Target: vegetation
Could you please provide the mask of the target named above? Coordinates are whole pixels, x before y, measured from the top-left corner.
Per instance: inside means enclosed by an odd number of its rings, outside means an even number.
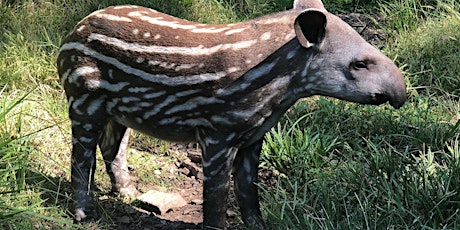
[[[370,15],[382,15],[386,21],[379,26],[389,35],[382,45],[385,53],[396,61],[406,75],[409,95],[408,101],[402,109],[394,110],[387,105],[378,107],[358,105],[323,97],[314,97],[299,102],[268,135],[263,149],[261,166],[279,172],[277,187],[261,186],[263,212],[271,228],[277,229],[460,229],[460,150],[459,146],[460,92],[460,51],[460,3],[455,0],[361,0],[323,1],[332,12],[363,12]],[[0,0],[0,229],[60,229],[89,227],[72,225],[69,210],[70,126],[67,116],[65,98],[55,70],[55,55],[61,40],[79,20],[94,10],[110,5],[127,3],[123,0],[85,1],[43,0]],[[234,22],[290,8],[293,0],[213,0],[173,0],[169,1],[135,0],[128,3],[146,6],[180,17],[196,21],[217,23]],[[133,148],[158,143],[150,139],[135,138]],[[102,176],[103,168],[99,167],[100,188],[109,188],[107,178]],[[155,166],[143,167],[139,165],[138,171],[148,171]],[[100,228],[110,228],[102,222]]]

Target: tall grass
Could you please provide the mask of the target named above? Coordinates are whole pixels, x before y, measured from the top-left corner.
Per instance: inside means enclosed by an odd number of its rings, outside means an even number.
[[[21,107],[28,94],[16,93],[8,93],[8,99],[4,90],[0,94],[0,227],[3,229],[27,229],[57,226],[71,226],[72,224],[70,220],[56,218],[49,215],[44,215],[43,201],[37,192],[40,188],[34,188],[27,184],[27,180],[31,179],[29,173],[31,166],[29,156],[34,149],[29,135],[26,131],[22,130],[23,126],[22,122],[23,114]]]

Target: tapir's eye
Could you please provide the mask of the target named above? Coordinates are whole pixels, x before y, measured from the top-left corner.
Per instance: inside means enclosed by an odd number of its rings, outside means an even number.
[[[367,69],[367,63],[363,61],[356,61],[352,63],[352,68],[356,70],[365,69]]]

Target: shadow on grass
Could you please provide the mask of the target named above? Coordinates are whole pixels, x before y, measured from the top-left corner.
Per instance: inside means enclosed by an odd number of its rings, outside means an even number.
[[[201,224],[197,224],[180,221],[173,221],[157,216],[153,213],[145,211],[137,207],[124,202],[122,197],[112,192],[107,193],[100,190],[96,184],[95,197],[96,207],[100,218],[96,222],[78,224],[75,227],[79,226],[85,229],[201,229]],[[63,210],[64,215],[62,217],[71,220],[74,218],[73,213],[74,206],[72,196],[72,191],[70,182],[61,178],[48,177],[39,172],[33,171],[28,171],[26,183],[30,186],[39,189],[41,198],[44,202],[42,205],[47,208],[55,208]]]

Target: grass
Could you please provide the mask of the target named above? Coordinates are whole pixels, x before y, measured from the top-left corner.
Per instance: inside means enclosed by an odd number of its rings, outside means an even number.
[[[261,186],[263,212],[271,229],[460,229],[460,164],[459,131],[460,121],[459,87],[460,5],[456,0],[411,0],[407,1],[361,0],[324,1],[327,8],[334,12],[347,11],[370,12],[384,16],[386,22],[380,26],[390,35],[382,46],[387,55],[395,59],[404,72],[409,90],[408,102],[401,110],[395,110],[387,106],[363,106],[322,97],[314,97],[299,102],[267,136],[263,149],[261,165],[279,173],[277,187]],[[127,3],[123,0],[83,1],[14,1],[0,0],[0,125],[0,229],[47,229],[88,228],[92,226],[74,226],[68,208],[71,202],[69,186],[70,140],[65,98],[55,70],[55,54],[62,38],[79,20],[92,11],[110,5]],[[226,23],[244,20],[291,7],[291,0],[213,0],[182,0],[160,1],[134,0],[129,3],[148,6],[179,17],[206,23]],[[157,182],[163,186],[171,186],[165,178],[153,178],[150,172],[160,167],[151,163],[156,161],[153,155],[139,154],[130,159],[143,183]],[[153,148],[167,155],[168,145],[134,133],[132,148],[149,152]],[[110,188],[103,167],[99,167],[96,175],[102,189]],[[108,220],[99,224],[101,228],[110,228],[113,223]]]

